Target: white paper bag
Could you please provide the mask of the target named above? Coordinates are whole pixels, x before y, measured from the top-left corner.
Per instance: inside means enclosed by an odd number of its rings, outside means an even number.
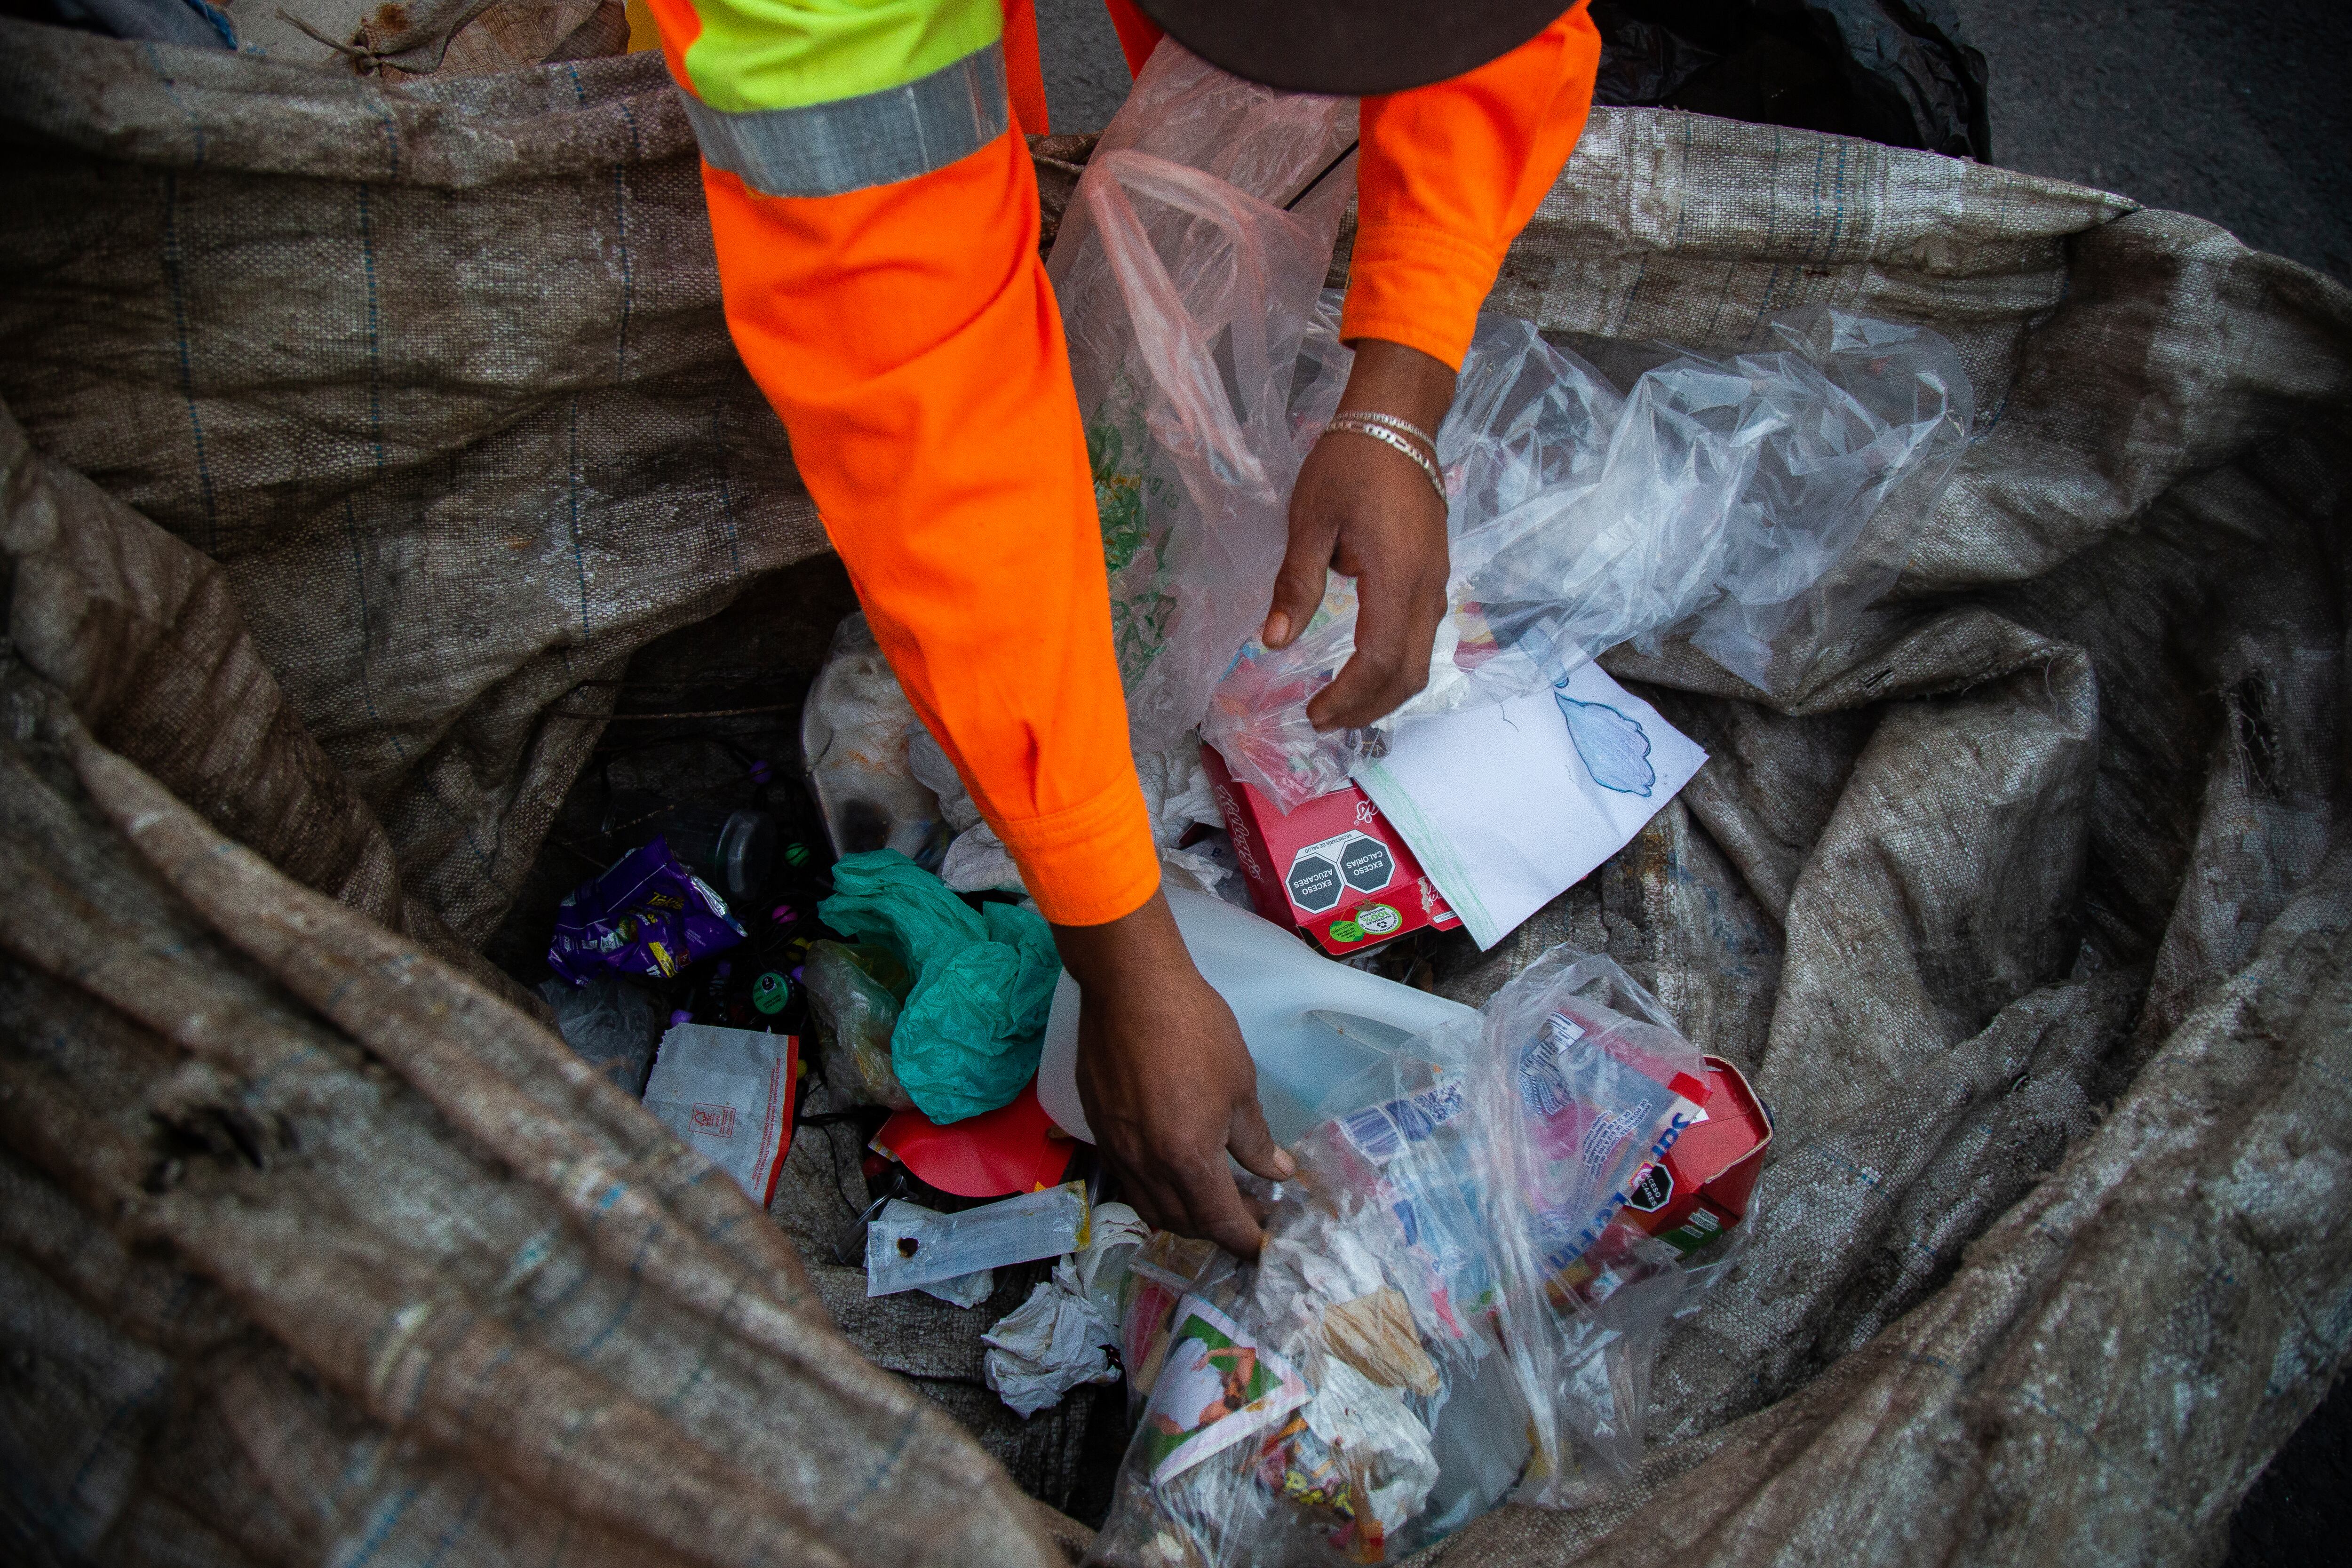
[[[689,1144],[733,1177],[762,1209],[772,1199],[790,1140],[798,1054],[797,1037],[692,1024],[673,1025],[662,1040],[644,1096],[645,1106]]]

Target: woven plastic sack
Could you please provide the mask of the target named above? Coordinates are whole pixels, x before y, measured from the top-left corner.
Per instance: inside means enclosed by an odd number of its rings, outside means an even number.
[[[136,47],[0,21],[0,476],[8,630],[0,913],[0,1274],[16,1556],[240,1567],[263,1563],[1051,1563],[1088,1533],[1017,1491],[1092,1515],[1088,1386],[1024,1422],[985,1384],[980,1332],[1020,1291],[966,1313],[914,1292],[869,1301],[837,1238],[864,1206],[860,1139],[816,1082],[768,1219],[530,1018],[482,953],[646,640],[803,577],[772,570],[822,543],[782,437],[726,340],[690,132],[656,56],[397,88],[267,60]],[[1941,332],[1975,389],[1971,440],[1895,588],[1770,697],[1676,639],[1602,658],[1716,759],[1631,847],[1486,955],[1445,954],[1433,983],[1475,1005],[1557,942],[1615,957],[1775,1109],[1764,1226],[1655,1358],[1641,1471],[1590,1508],[1496,1507],[1437,1545],[1444,1567],[1759,1568],[1822,1560],[2047,1566],[2216,1558],[2238,1499],[2347,1361],[2352,897],[2343,781],[2345,499],[2352,483],[2352,294],[2196,219],[2013,172],[1804,132],[1604,107],[1507,258],[1490,303],[1630,386],[1663,341],[1736,355],[1775,312],[1820,302]],[[537,921],[592,868],[554,849]],[[713,668],[741,658],[733,613],[706,632]],[[841,611],[834,596],[803,629],[812,670]]]

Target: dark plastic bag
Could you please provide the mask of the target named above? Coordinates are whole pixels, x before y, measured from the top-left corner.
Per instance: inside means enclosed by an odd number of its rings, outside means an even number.
[[[1990,161],[1985,58],[1969,44],[1951,0],[1596,0],[1591,13],[1605,40],[1595,100],[1607,104],[1658,105],[1735,119],[1860,136],[1885,143]]]

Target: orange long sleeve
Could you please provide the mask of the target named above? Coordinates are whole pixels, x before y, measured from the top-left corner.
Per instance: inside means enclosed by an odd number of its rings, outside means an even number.
[[[1016,127],[1025,134],[1050,134],[1047,100],[1042,73],[1042,59],[1034,0],[1003,0],[1004,31],[1002,41],[1004,56],[1009,104]]]
[[[1342,321],[1343,338],[1370,337],[1402,342],[1458,367],[1507,250],[1557,178],[1586,124],[1601,44],[1581,0],[1577,3],[1533,40],[1475,70],[1432,86],[1362,100],[1358,227]]]
[[[728,320],[744,363],[785,422],[799,468],[895,672],[1013,856],[1048,921],[1082,925],[1112,921],[1139,908],[1160,884],[1160,869],[1131,758],[1089,468],[1058,312],[1036,249],[1039,217],[1034,174],[1021,136],[1010,132],[975,153],[923,176],[829,197],[779,199],[752,194],[735,175],[706,167],[705,179]]]

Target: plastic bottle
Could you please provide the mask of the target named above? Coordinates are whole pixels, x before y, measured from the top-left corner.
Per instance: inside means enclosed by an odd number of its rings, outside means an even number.
[[[886,847],[899,850],[928,868],[936,868],[947,846],[937,797],[913,775],[908,752],[909,738],[921,727],[861,613],[850,615],[837,628],[828,659],[803,700],[801,733],[803,766],[836,857]]]
[[[1420,1032],[1478,1016],[1467,1006],[1349,967],[1318,954],[1293,933],[1215,898],[1170,887],[1165,894],[1191,954],[1202,975],[1232,1008],[1258,1071],[1258,1094],[1276,1140],[1289,1143],[1313,1125],[1324,1098]],[[1074,1136],[1092,1142],[1075,1080],[1079,997],[1076,983],[1065,973],[1058,984],[1047,1026],[1037,1082],[1039,1100],[1056,1124]]]
[[[750,899],[766,885],[773,869],[779,844],[775,822],[766,812],[668,803],[650,792],[627,791],[614,796],[605,815],[604,830],[629,844],[640,844],[657,835],[665,838],[672,854],[689,869],[707,879],[731,901]]]

